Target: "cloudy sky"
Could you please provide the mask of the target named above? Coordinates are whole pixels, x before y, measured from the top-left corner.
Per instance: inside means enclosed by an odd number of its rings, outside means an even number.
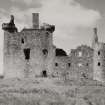
[[[4,22],[8,22],[10,20],[10,16],[12,13],[15,17],[15,21],[16,25],[19,29],[20,30],[25,27],[31,27],[32,25],[32,13],[39,12],[40,14],[40,24],[45,23],[54,24],[56,27],[56,29],[54,33],[54,44],[58,47],[65,49],[69,54],[70,50],[71,49],[76,48],[76,46],[83,44],[91,45],[92,38],[93,34],[93,29],[94,27],[98,27],[99,40],[105,42],[105,36],[104,38],[105,30],[105,0],[0,0],[0,26]],[[0,27],[1,35],[0,40],[0,56],[2,57],[3,36],[3,32]]]

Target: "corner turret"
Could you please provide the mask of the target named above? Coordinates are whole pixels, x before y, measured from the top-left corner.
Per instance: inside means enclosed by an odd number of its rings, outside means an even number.
[[[11,19],[9,23],[3,23],[2,25],[2,29],[5,31],[7,31],[11,33],[17,32],[17,29],[14,23],[14,17],[15,16],[11,15]]]

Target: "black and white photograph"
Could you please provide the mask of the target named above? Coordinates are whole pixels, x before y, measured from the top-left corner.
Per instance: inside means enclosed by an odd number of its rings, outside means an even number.
[[[105,0],[0,0],[0,105],[105,105]]]

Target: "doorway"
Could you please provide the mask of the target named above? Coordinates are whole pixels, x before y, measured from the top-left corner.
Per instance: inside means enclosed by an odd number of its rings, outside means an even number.
[[[30,48],[28,48],[24,49],[24,51],[25,59],[28,60],[30,59]]]
[[[42,72],[42,77],[47,77],[47,72],[48,71],[44,70]]]

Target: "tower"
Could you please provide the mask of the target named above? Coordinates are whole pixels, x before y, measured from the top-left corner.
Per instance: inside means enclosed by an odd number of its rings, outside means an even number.
[[[26,29],[26,28],[19,32],[16,31],[16,28],[14,22],[12,22],[12,26],[7,23],[6,22],[3,26],[4,34],[4,77],[7,78],[14,78],[12,77],[22,78],[26,77],[27,78],[33,78],[41,76],[46,77],[50,75],[52,71],[52,65],[54,53],[53,52],[53,34],[55,27],[52,25],[47,25],[47,27],[43,26],[43,28],[40,28],[39,25],[39,14],[37,13],[33,13],[33,20],[32,18],[33,27],[31,28]],[[11,24],[11,21],[10,22]]]
[[[93,79],[99,81],[104,82],[105,80],[105,65],[104,67],[105,63],[105,44],[103,43],[98,42],[97,30],[95,28],[94,33],[93,47],[94,51],[93,58]]]

